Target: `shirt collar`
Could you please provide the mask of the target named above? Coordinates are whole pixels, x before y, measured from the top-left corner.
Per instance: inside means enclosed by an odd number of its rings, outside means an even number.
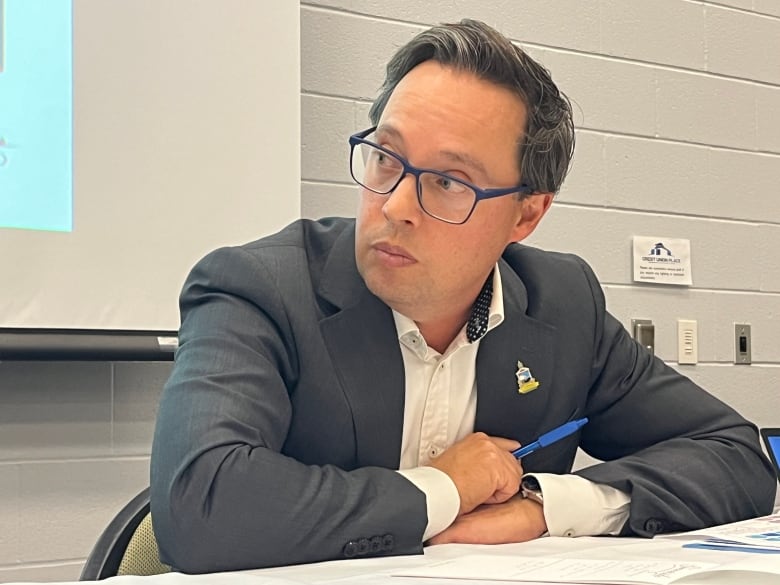
[[[501,324],[504,319],[504,313],[503,292],[498,262],[488,279],[492,279],[492,291],[490,295],[487,329],[474,340],[479,340],[489,331]],[[413,320],[396,311],[392,310],[399,341],[421,347],[423,339],[418,327]],[[466,336],[466,324],[458,335]],[[474,306],[472,312],[467,323],[472,321],[474,317]],[[491,287],[483,287],[483,290]]]

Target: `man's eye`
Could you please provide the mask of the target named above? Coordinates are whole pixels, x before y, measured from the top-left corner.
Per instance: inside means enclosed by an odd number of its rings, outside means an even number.
[[[398,161],[394,158],[388,154],[381,151],[377,150],[374,154],[375,161],[378,166],[391,167],[398,167],[399,165]]]
[[[466,191],[468,189],[464,185],[453,179],[448,177],[438,176],[436,183],[437,188],[442,192],[446,192],[450,194],[459,194]]]

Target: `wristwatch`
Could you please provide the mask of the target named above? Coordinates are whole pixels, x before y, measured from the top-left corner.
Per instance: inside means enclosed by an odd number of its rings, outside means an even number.
[[[537,479],[533,476],[524,476],[521,482],[521,492],[524,497],[532,500],[542,505],[543,505],[543,495],[541,487]]]

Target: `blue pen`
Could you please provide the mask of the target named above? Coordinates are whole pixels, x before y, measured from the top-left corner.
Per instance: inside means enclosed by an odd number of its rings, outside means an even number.
[[[539,449],[547,446],[574,433],[588,422],[588,417],[568,422],[542,435],[536,441],[511,452],[518,460],[532,453]]]

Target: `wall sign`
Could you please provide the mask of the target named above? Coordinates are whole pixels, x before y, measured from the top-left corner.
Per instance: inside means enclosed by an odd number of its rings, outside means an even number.
[[[638,282],[678,285],[684,286],[692,284],[690,246],[690,240],[686,239],[660,237],[655,236],[633,236],[633,281]]]

